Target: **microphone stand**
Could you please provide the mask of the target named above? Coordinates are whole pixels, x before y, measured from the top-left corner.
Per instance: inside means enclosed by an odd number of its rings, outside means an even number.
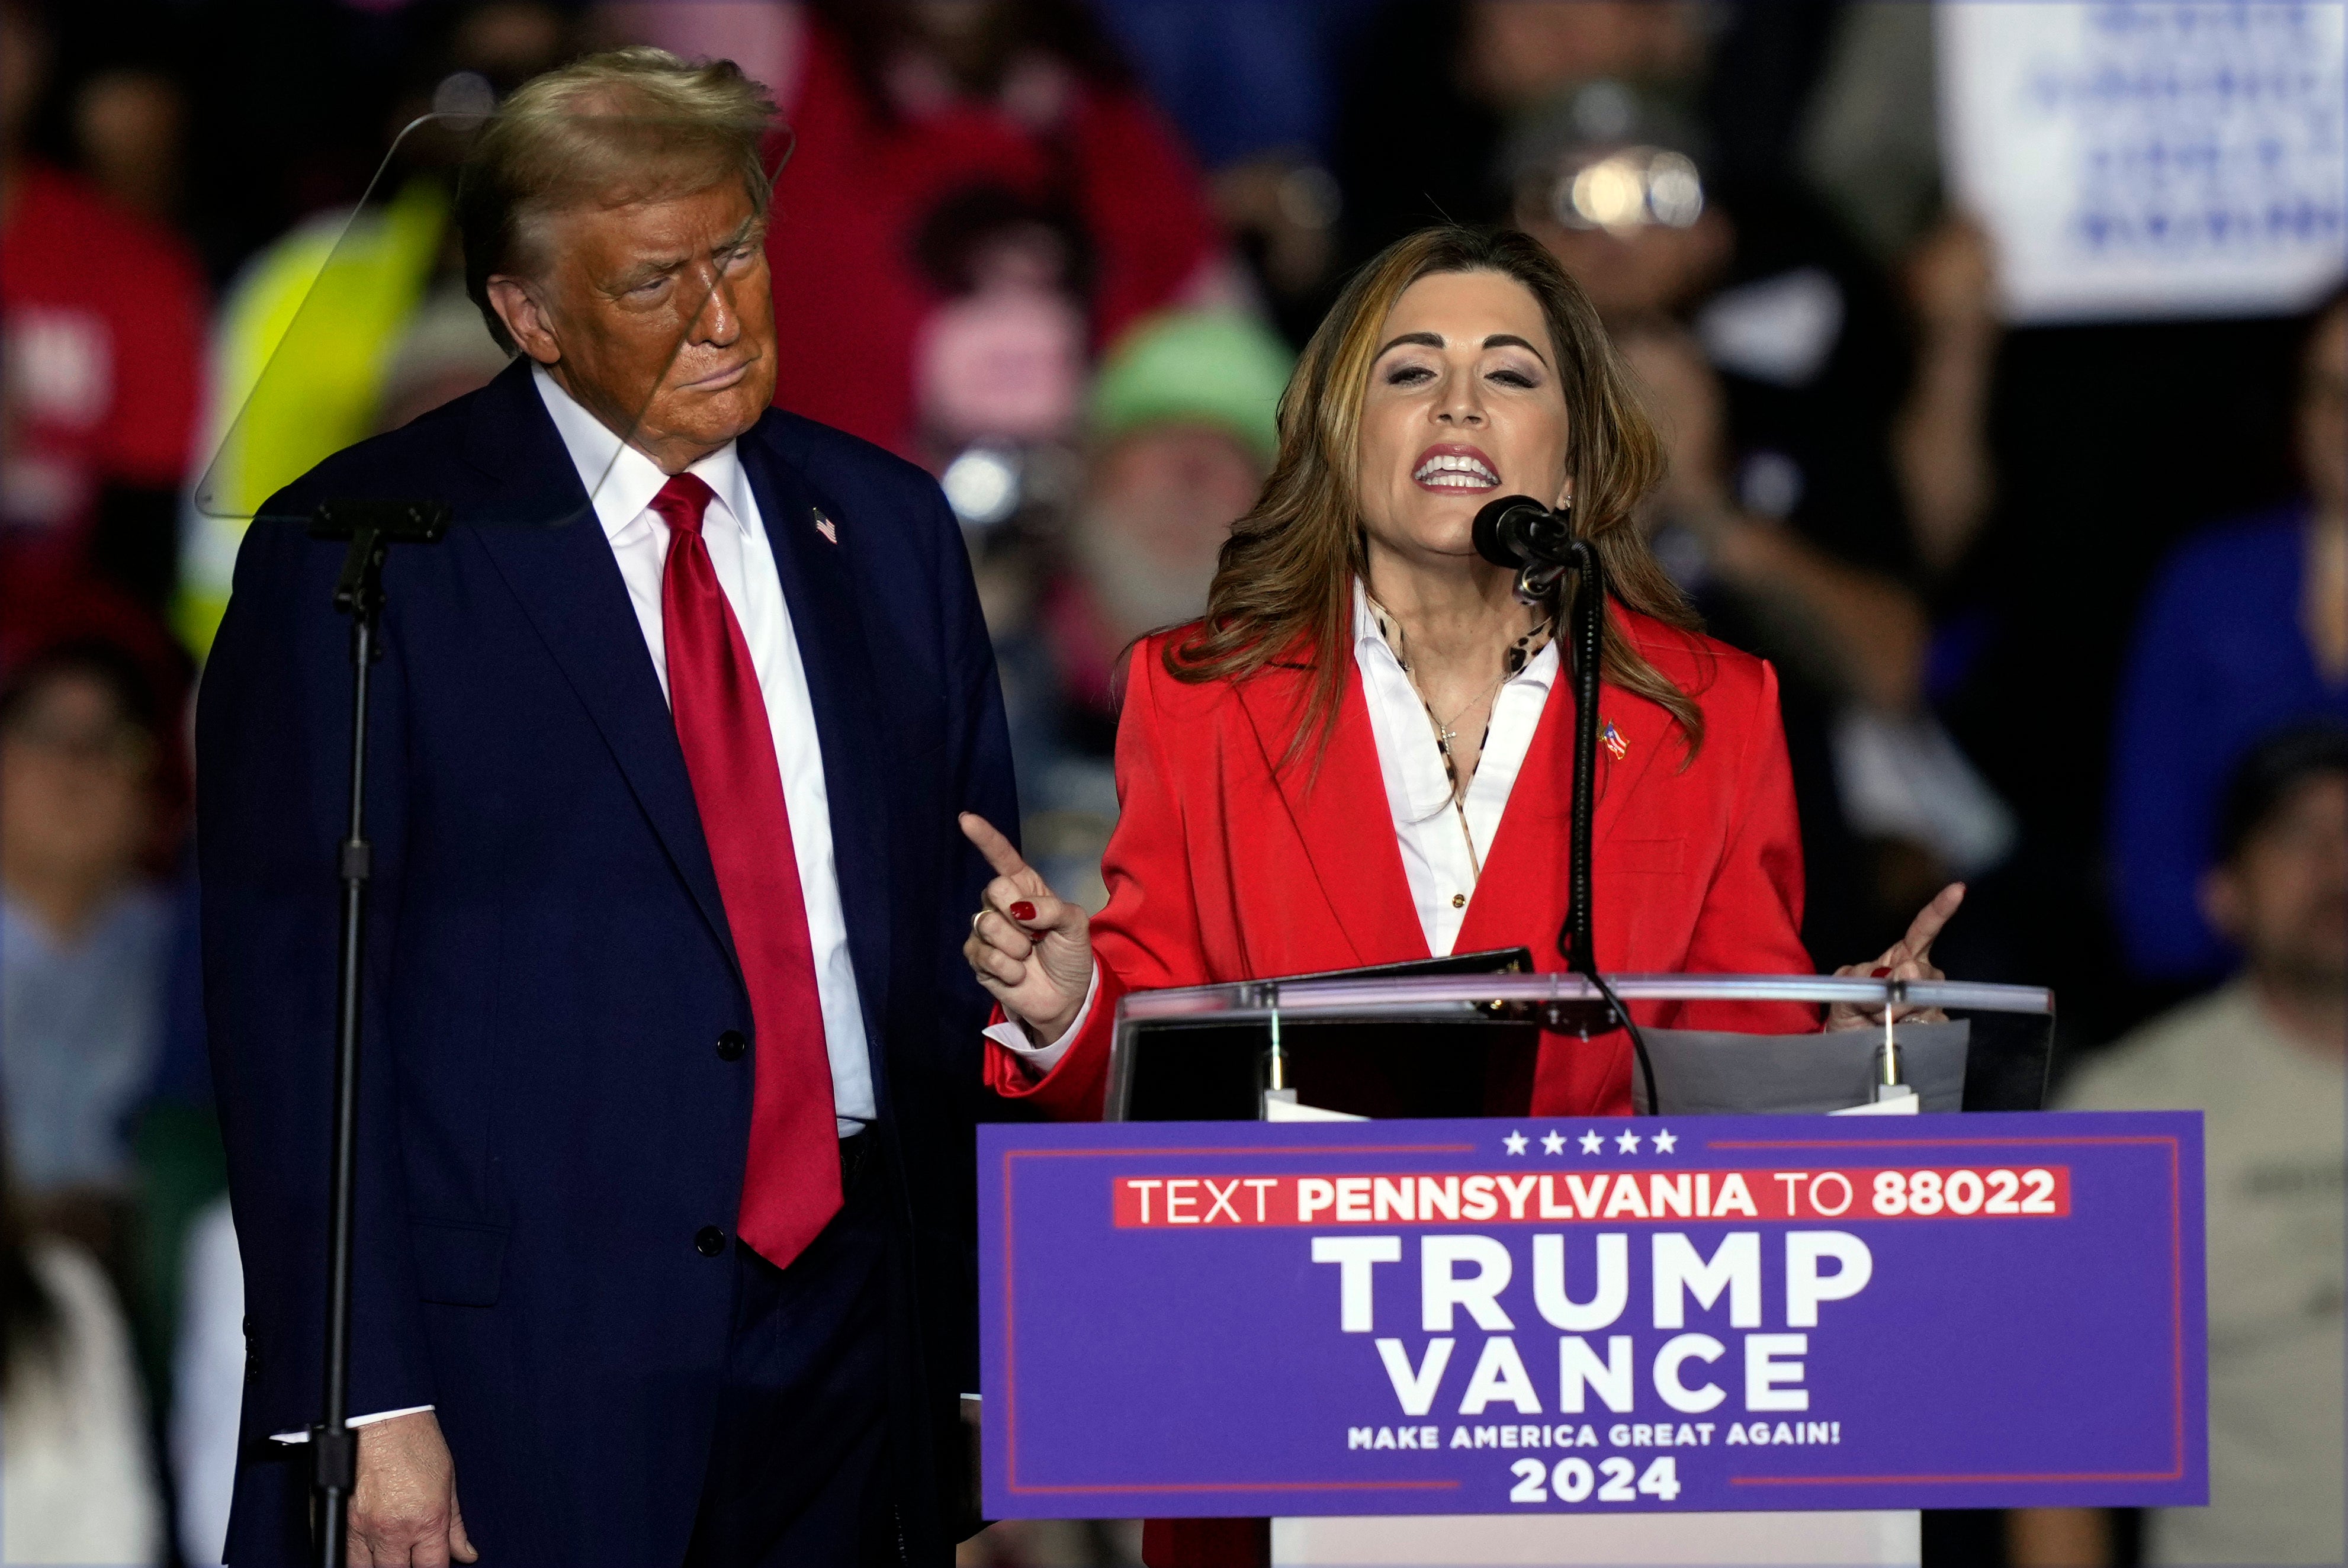
[[[1645,1093],[1648,1115],[1661,1114],[1652,1061],[1643,1034],[1630,1012],[1598,969],[1592,928],[1591,897],[1596,754],[1599,743],[1601,655],[1607,592],[1601,561],[1590,541],[1577,536],[1565,552],[1577,578],[1570,627],[1576,721],[1570,818],[1569,901],[1558,944],[1570,969],[1589,980],[1607,1002],[1613,1022],[1628,1033]]]
[[[1599,705],[1605,588],[1602,565],[1589,542],[1576,537],[1566,549],[1567,563],[1577,576],[1570,625],[1570,674],[1574,683],[1576,714],[1570,818],[1569,906],[1559,936],[1560,952],[1573,971],[1591,977],[1597,974],[1591,923],[1591,841],[1593,833],[1596,755],[1599,740]]]
[[[347,830],[337,854],[341,895],[336,1002],[336,1046],[333,1093],[324,1391],[320,1423],[311,1429],[313,1487],[318,1504],[318,1551],[321,1568],[341,1568],[350,1499],[355,1481],[355,1435],[347,1425],[366,892],[371,873],[371,846],[364,831],[370,669],[382,652],[377,635],[384,598],[382,570],[393,542],[434,542],[443,536],[450,521],[450,508],[439,502],[339,501],[321,504],[307,528],[311,538],[348,542],[333,601],[335,613],[350,615],[353,697]]]
[[[1651,1057],[1639,1026],[1598,968],[1592,929],[1592,849],[1602,651],[1607,592],[1602,561],[1589,540],[1573,535],[1569,520],[1528,497],[1508,497],[1489,504],[1477,517],[1474,531],[1476,548],[1488,562],[1518,568],[1516,596],[1529,605],[1548,598],[1569,570],[1575,574],[1568,644],[1576,708],[1570,812],[1568,908],[1558,935],[1558,947],[1570,970],[1596,987],[1606,1006],[1594,1018],[1586,1009],[1548,1008],[1543,1022],[1552,1027],[1571,1027],[1586,1040],[1591,1031],[1620,1027],[1630,1036],[1650,1115],[1660,1112]]]

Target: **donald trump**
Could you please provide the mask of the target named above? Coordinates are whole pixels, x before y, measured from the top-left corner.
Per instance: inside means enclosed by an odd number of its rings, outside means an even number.
[[[1014,792],[995,671],[957,527],[928,476],[873,447],[769,407],[783,357],[763,250],[771,104],[737,69],[634,48],[591,57],[523,86],[476,139],[458,203],[469,291],[513,363],[488,387],[325,461],[263,509],[282,519],[348,496],[448,501],[456,524],[440,543],[401,547],[387,567],[368,776],[372,837],[351,1384],[358,1470],[345,1551],[352,1564],[946,1562],[959,1395],[975,1387],[970,1134],[986,1005],[957,953],[987,871],[955,828],[958,810],[1011,816]],[[200,704],[206,997],[247,1286],[249,1359],[230,1562],[313,1560],[302,1433],[320,1402],[336,846],[347,779],[347,630],[331,607],[341,548],[266,521],[249,531]]]

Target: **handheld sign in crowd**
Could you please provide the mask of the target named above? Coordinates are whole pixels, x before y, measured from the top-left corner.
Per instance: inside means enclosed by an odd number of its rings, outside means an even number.
[[[1979,219],[1993,238],[2007,318],[2017,325],[2177,316],[2281,315],[2306,309],[2339,281],[2348,211],[2348,17],[2340,5],[2250,5],[2162,0],[2034,0],[2034,4],[1949,3],[1931,6],[1945,181],[1954,205]]]
[[[985,1506],[990,1517],[1210,1516],[2201,1504],[2207,1501],[2201,1145],[2198,1114],[2078,1114],[1842,1119],[1824,1117],[992,1126],[980,1130]]]

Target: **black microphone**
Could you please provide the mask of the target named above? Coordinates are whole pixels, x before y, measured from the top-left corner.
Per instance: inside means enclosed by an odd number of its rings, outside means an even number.
[[[1602,997],[1606,1010],[1598,1019],[1557,1009],[1551,1027],[1572,1028],[1586,1037],[1593,1027],[1622,1027],[1629,1035],[1650,1115],[1660,1109],[1653,1071],[1643,1032],[1597,967],[1592,925],[1591,859],[1606,583],[1602,563],[1594,546],[1573,536],[1569,514],[1553,511],[1529,496],[1515,495],[1496,499],[1478,511],[1471,533],[1478,554],[1491,564],[1518,572],[1518,597],[1531,603],[1555,585],[1569,568],[1580,573],[1566,647],[1576,708],[1569,824],[1568,909],[1559,934],[1559,950],[1571,971],[1587,978]]]
[[[1479,511],[1473,522],[1472,536],[1477,553],[1491,564],[1514,569],[1534,566],[1562,566],[1571,563],[1573,539],[1566,518],[1529,496],[1513,495],[1494,500]]]

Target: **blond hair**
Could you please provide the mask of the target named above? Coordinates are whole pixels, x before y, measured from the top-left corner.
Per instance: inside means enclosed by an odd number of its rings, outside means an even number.
[[[1571,437],[1572,529],[1597,549],[1613,600],[1666,624],[1691,627],[1696,620],[1682,593],[1653,557],[1633,518],[1634,508],[1664,474],[1664,452],[1586,294],[1537,242],[1519,232],[1446,225],[1423,229],[1395,242],[1354,274],[1307,346],[1278,406],[1279,457],[1254,507],[1237,521],[1221,551],[1203,621],[1164,644],[1163,663],[1170,676],[1189,683],[1243,679],[1273,662],[1304,662],[1313,676],[1288,755],[1295,757],[1316,733],[1325,744],[1347,686],[1354,579],[1366,572],[1354,480],[1362,412],[1382,325],[1405,289],[1431,273],[1494,271],[1522,284],[1540,304],[1554,343]],[[1607,617],[1601,661],[1607,682],[1662,706],[1679,725],[1691,759],[1704,738],[1702,708],[1643,655],[1616,616]]]
[[[531,269],[530,222],[552,212],[591,205],[608,207],[704,190],[729,177],[740,177],[758,215],[766,214],[771,190],[761,150],[778,113],[766,89],[728,59],[694,64],[659,48],[639,46],[598,53],[529,80],[511,95],[475,138],[459,176],[456,217],[463,245],[467,290],[499,346],[510,355],[516,346],[488,299],[490,276]]]

